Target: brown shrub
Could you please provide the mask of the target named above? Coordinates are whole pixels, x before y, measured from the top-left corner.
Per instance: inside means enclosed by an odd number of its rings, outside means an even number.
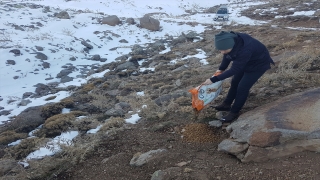
[[[175,86],[173,85],[166,85],[162,86],[159,88],[160,92],[164,93],[168,93],[170,91],[174,90]]]
[[[61,113],[63,108],[72,108],[74,106],[74,102],[72,98],[68,97],[69,98],[62,99],[60,102],[53,104],[46,105],[42,107],[41,112],[41,117],[44,117],[46,119],[54,115],[59,114]]]
[[[80,131],[87,131],[91,129],[96,128],[99,123],[98,118],[97,120],[98,116],[96,115],[92,115],[94,116],[89,116],[81,118],[82,119],[76,119],[78,120],[74,122],[73,125],[75,127]]]
[[[59,104],[63,105],[65,108],[70,108],[74,107],[74,100],[72,98],[68,97],[69,98],[65,98],[60,101]]]
[[[41,112],[41,117],[45,118],[46,119],[54,115],[59,114],[63,111],[62,110],[65,106],[62,104],[57,103],[48,105],[42,107]]]
[[[0,144],[2,145],[6,145],[17,140],[22,139],[27,137],[29,135],[26,133],[16,133],[15,131],[11,130],[10,131],[6,131],[0,134]]]
[[[164,82],[160,82],[158,83],[153,84],[150,86],[154,89],[158,89],[160,87],[165,85],[165,83]]]
[[[73,100],[76,102],[81,103],[85,103],[89,102],[93,99],[92,95],[88,94],[76,94],[73,96]]]
[[[80,93],[84,93],[85,94],[89,92],[94,89],[95,85],[92,83],[87,84],[83,85],[81,91],[80,89]]]
[[[53,137],[61,134],[62,132],[67,130],[75,119],[76,119],[75,115],[71,113],[67,113],[69,114],[58,114],[51,117],[46,120],[44,124],[42,129],[38,130],[40,131],[35,133],[39,136],[45,135],[47,137]]]
[[[32,138],[27,138],[22,140],[19,144],[8,148],[8,154],[6,155],[9,155],[15,159],[18,160],[22,159],[26,157],[32,152],[36,150],[37,150],[39,145],[44,145],[47,140],[40,138],[34,137]]]
[[[125,122],[124,118],[118,117],[111,117],[107,120],[106,121],[100,129],[99,131],[104,132],[113,128],[117,128],[122,127]]]

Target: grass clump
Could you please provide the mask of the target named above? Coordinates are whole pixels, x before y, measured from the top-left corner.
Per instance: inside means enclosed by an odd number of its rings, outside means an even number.
[[[92,90],[93,90],[95,86],[94,83],[91,83],[84,85],[80,91],[82,91],[80,93],[86,94]]]
[[[74,114],[70,113],[66,114],[58,114],[51,117],[46,120],[43,126],[43,128],[36,132],[36,135],[42,137],[40,136],[50,137],[54,137],[59,135],[63,132],[69,129],[69,128],[72,124],[73,121],[75,121],[76,117]]]
[[[12,157],[17,160],[20,160],[25,158],[32,152],[38,149],[39,146],[44,144],[47,140],[46,140],[42,138],[33,137],[31,138],[27,138],[22,140],[19,144],[8,148],[6,156],[8,156]]]
[[[26,133],[16,133],[15,131],[11,130],[7,131],[6,131],[0,134],[0,144],[2,145],[6,145],[17,140],[22,139],[27,137],[29,135]]]
[[[41,112],[41,116],[46,119],[54,115],[61,113],[63,108],[66,107],[62,104],[57,103],[48,105],[42,107]]]

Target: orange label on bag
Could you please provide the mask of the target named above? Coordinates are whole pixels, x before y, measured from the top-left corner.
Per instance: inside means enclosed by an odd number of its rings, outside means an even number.
[[[199,99],[198,98],[198,92],[199,94],[198,90],[200,87],[199,85],[199,87],[191,89],[189,91],[192,95],[192,107],[198,111],[202,110],[204,107],[204,101],[203,101]]]

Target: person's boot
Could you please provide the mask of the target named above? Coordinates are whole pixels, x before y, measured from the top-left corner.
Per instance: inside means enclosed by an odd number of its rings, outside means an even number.
[[[229,113],[221,118],[221,121],[224,122],[231,122],[235,120],[239,117],[239,113],[237,113],[229,112]]]
[[[217,111],[229,111],[231,109],[231,105],[224,102],[223,103],[219,105],[214,107]]]

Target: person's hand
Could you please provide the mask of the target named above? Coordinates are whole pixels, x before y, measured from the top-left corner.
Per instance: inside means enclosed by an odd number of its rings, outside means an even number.
[[[201,84],[203,85],[209,85],[213,83],[210,79],[207,79],[206,81]]]
[[[213,75],[213,76],[217,76],[223,73],[225,71],[219,70],[217,70]]]

